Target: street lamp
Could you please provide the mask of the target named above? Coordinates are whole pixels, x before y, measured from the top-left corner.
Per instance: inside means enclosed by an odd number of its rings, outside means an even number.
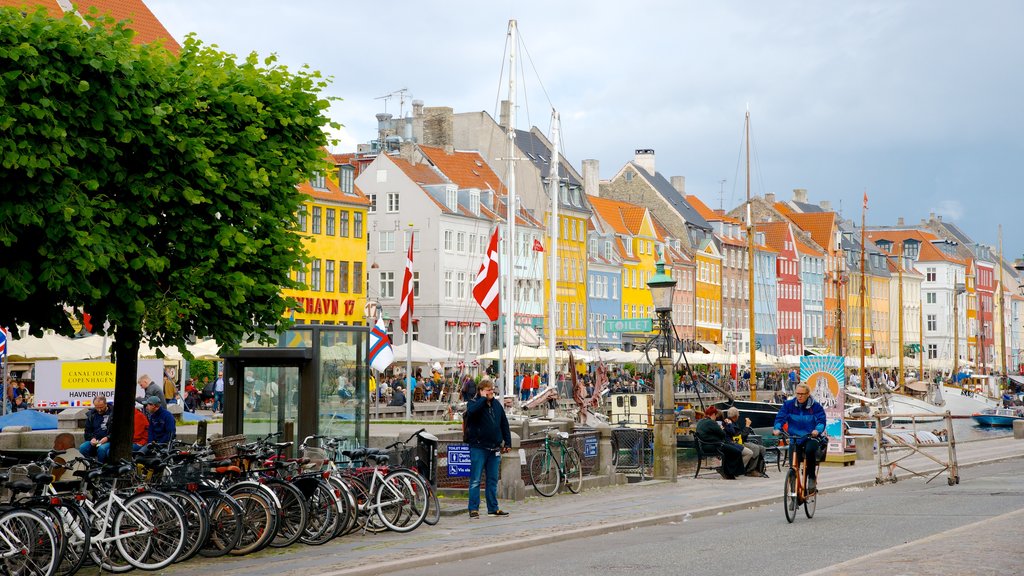
[[[673,296],[677,281],[665,273],[665,264],[663,256],[659,256],[655,274],[647,283],[651,293],[655,312],[658,318],[659,328],[659,357],[656,362],[655,371],[655,394],[657,401],[654,417],[654,478],[676,482],[677,465],[675,427],[675,411],[673,389],[673,362],[671,357],[673,334],[671,316]]]

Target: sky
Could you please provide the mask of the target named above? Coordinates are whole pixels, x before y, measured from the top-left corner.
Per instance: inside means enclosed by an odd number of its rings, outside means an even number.
[[[730,209],[744,200],[743,127],[745,111],[751,111],[752,194],[790,199],[794,188],[807,189],[811,202],[828,200],[848,218],[859,220],[862,194],[869,195],[868,225],[894,225],[899,216],[912,224],[934,213],[956,223],[977,241],[996,246],[1001,223],[1006,259],[1024,257],[1024,189],[1017,166],[1024,152],[1022,104],[1024,100],[1024,1],[959,2],[946,0],[692,2],[688,1],[578,2],[484,1],[384,2],[173,0],[145,1],[176,39],[193,32],[204,42],[238,55],[275,53],[289,67],[306,64],[334,78],[326,93],[343,99],[331,108],[332,119],[344,125],[335,152],[348,151],[376,137],[376,112],[400,113],[400,97],[379,98],[407,88],[404,113],[417,98],[427,106],[450,106],[457,112],[484,110],[497,117],[498,101],[507,97],[506,39],[509,19],[517,19],[523,48],[517,93],[518,127],[549,129],[552,107],[561,113],[562,152],[579,170],[581,159],[599,159],[601,178],[608,179],[641,148],[655,149],[657,171],[686,177],[687,190],[712,206]]]

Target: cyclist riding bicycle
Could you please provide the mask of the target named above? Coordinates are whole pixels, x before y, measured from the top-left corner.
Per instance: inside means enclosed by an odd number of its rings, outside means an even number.
[[[773,427],[772,435],[779,436],[784,425],[788,425],[787,431],[795,443],[797,458],[807,458],[807,491],[811,493],[816,491],[817,454],[819,450],[826,424],[826,417],[823,407],[810,396],[810,388],[802,383],[796,386],[796,397],[784,402],[778,412]]]

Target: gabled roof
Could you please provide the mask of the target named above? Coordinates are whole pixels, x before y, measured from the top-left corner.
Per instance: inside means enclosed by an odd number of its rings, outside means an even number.
[[[456,151],[450,154],[440,147],[420,145],[420,151],[450,180],[461,188],[474,188],[482,190],[490,190],[500,194],[505,194],[504,184],[478,152]]]
[[[638,262],[640,259],[627,250],[625,244],[620,236],[615,236],[614,245],[617,253],[622,261]]]
[[[817,257],[823,257],[824,253],[817,249],[797,240],[796,245],[798,252],[804,254]]]
[[[775,209],[784,215],[789,216],[797,213],[790,205],[785,202],[775,202],[774,207]]]
[[[130,20],[129,28],[136,33],[132,43],[139,44],[147,44],[162,41],[162,45],[174,54],[178,54],[182,48],[145,4],[142,0],[77,0],[73,4],[80,15],[87,16],[94,7],[100,16],[110,16],[116,21]],[[58,0],[0,0],[0,7],[10,7],[28,9],[39,6],[44,7],[49,15],[55,18],[63,18],[64,10]]]
[[[764,222],[755,224],[755,231],[765,233],[765,244],[775,251],[780,253],[786,251],[785,244],[786,239],[790,236],[791,232],[789,228],[789,223],[785,222]]]
[[[693,208],[699,214],[709,223],[719,221],[731,224],[737,224],[742,225],[741,221],[735,218],[728,216],[723,213],[720,214],[709,208],[704,202],[694,195],[688,195],[684,198]]]
[[[836,219],[836,212],[799,213],[794,212],[786,216],[798,227],[811,235],[812,240],[819,246],[827,250],[830,248],[834,240],[834,234]]]
[[[711,231],[712,227],[707,221],[683,196],[660,172],[652,174],[635,162],[631,160],[628,164],[641,175],[662,198],[666,200],[675,211],[680,214],[689,225]]]
[[[587,199],[596,214],[618,234],[632,236],[638,235],[645,217],[647,217],[647,209],[641,206],[621,201],[595,196],[587,195]]]
[[[964,260],[948,254],[939,249],[934,243],[943,241],[934,234],[916,229],[895,230],[885,229],[881,230],[867,230],[867,236],[870,241],[887,241],[892,243],[892,253],[898,255],[902,254],[903,242],[907,240],[914,240],[920,243],[920,252],[917,260],[925,262],[936,262],[940,261],[963,265],[968,264]]]
[[[386,156],[413,181],[420,186],[428,185],[447,184],[447,180],[436,172],[429,164],[413,164],[403,158],[396,156]]]
[[[821,205],[794,201],[791,201],[791,205],[795,207],[798,210],[803,213],[820,213],[826,211],[820,206]]]

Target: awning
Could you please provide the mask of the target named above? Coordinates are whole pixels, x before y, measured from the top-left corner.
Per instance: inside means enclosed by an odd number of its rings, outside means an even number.
[[[1020,385],[1024,386],[1024,375],[1008,375],[1008,378],[1012,381]]]
[[[718,355],[728,355],[727,351],[719,345],[714,343],[708,342],[698,342],[699,345],[705,349],[708,353]]]
[[[520,344],[527,346],[537,347],[542,346],[544,342],[533,328],[529,326],[516,326],[515,329]]]

